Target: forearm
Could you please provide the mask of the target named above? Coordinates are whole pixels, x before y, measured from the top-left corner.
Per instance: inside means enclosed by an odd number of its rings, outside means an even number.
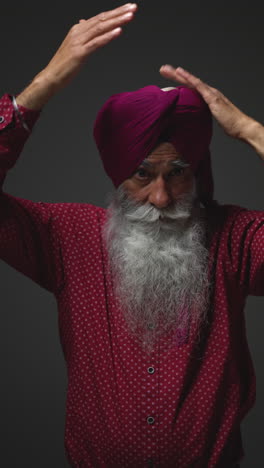
[[[260,123],[254,120],[255,119],[250,119],[248,123],[244,129],[241,135],[241,140],[242,140],[248,144],[256,151],[263,161],[264,161],[264,126]]]
[[[52,97],[58,90],[58,86],[50,80],[43,70],[34,78],[27,88],[20,93],[16,98],[17,104],[23,106],[28,109],[35,110],[37,111],[42,109],[44,106]]]

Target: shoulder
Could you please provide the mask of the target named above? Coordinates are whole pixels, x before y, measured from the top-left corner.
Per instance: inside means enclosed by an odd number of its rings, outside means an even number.
[[[244,207],[237,205],[224,205],[218,204],[212,208],[207,211],[207,219],[210,226],[217,230],[228,230],[234,226],[243,228],[248,227],[254,223],[261,224],[264,222],[264,210],[256,210],[248,209]]]
[[[83,216],[87,217],[92,216],[103,216],[106,210],[106,209],[98,206],[87,203],[48,203],[51,214],[55,217],[76,217]]]
[[[63,230],[70,230],[82,227],[91,228],[91,227],[101,225],[106,215],[106,209],[98,206],[87,203],[41,203],[44,208],[48,209],[50,218],[52,223],[56,227]]]

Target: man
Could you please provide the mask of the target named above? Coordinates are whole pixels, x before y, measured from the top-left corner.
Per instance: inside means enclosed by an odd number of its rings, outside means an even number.
[[[160,71],[164,77],[179,81],[184,86],[168,89],[149,87],[133,92],[112,96],[99,112],[94,129],[94,136],[106,170],[116,188],[108,210],[86,204],[59,204],[35,203],[2,193],[0,243],[2,259],[53,293],[57,299],[61,338],[68,374],[65,446],[70,465],[75,467],[235,467],[243,455],[239,424],[255,401],[254,372],[247,346],[243,308],[247,294],[263,295],[264,259],[263,239],[264,229],[264,213],[230,206],[220,206],[214,201],[209,149],[212,114],[230,136],[244,140],[264,159],[264,127],[244,114],[219,92],[181,68],[163,67]],[[15,162],[45,103],[78,73],[90,54],[119,35],[122,26],[133,19],[137,6],[129,4],[74,25],[49,64],[16,99],[6,94],[0,102],[0,121],[1,181]]]

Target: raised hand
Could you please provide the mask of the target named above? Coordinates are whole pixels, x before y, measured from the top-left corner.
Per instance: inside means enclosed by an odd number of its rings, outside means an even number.
[[[87,60],[90,55],[100,48],[104,46],[120,35],[122,31],[122,27],[132,20],[137,9],[137,4],[130,3],[112,10],[101,13],[87,20],[82,19],[71,28],[61,45],[46,67],[39,73],[35,77],[31,83],[17,98],[17,103],[28,108],[38,110],[42,108],[51,97],[67,85],[78,73]]]
[[[254,121],[249,116],[245,114],[239,109],[225,96],[217,89],[210,86],[194,75],[180,67],[174,68],[168,64],[160,68],[160,72],[163,77],[167,78],[193,88],[200,93],[208,105],[212,113],[212,114],[224,130],[229,136],[240,139],[244,139],[244,136],[247,132],[248,126],[251,126]]]
[[[45,69],[44,71],[47,77],[53,82],[61,87],[69,83],[79,71],[89,56],[98,49],[104,46],[120,35],[122,31],[122,27],[133,19],[137,6],[138,5],[129,3],[113,10],[101,13],[87,20],[82,19],[72,27],[56,53]]]

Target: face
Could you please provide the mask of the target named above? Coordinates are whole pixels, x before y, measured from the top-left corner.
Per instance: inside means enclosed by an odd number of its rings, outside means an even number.
[[[189,165],[183,162],[181,155],[171,143],[166,142],[161,144],[144,160],[131,177],[125,180],[122,185],[126,193],[134,200],[143,203],[147,203],[159,209],[168,208],[176,202],[183,194],[191,191],[194,183],[194,175]]]

